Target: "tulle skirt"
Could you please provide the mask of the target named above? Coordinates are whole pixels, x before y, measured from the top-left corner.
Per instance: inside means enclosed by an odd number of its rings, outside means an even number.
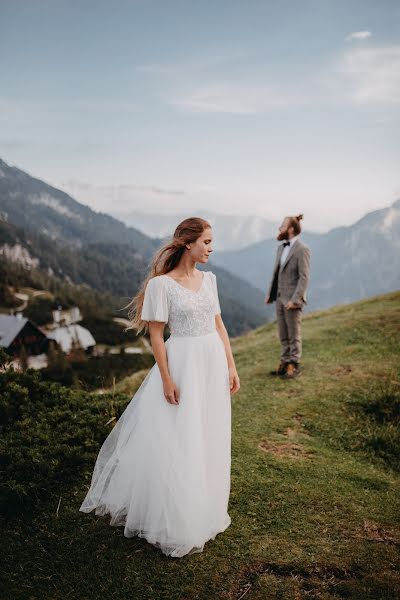
[[[202,551],[205,543],[227,528],[231,522],[227,511],[230,489],[231,439],[231,408],[228,367],[224,346],[218,331],[206,335],[189,337],[170,337],[166,342],[169,371],[180,392],[180,405],[171,405],[165,400],[159,367],[154,365],[103,444],[97,457],[89,490],[79,510],[87,513],[95,510],[96,515],[111,515],[110,525],[123,526],[125,537],[140,536],[161,549],[164,554],[176,557]]]

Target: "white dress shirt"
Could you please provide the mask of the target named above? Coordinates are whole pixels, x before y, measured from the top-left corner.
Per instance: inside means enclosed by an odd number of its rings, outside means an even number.
[[[296,236],[295,236],[289,240],[285,240],[285,242],[289,242],[291,244],[284,247],[281,255],[280,264],[281,268],[285,262],[292,246],[297,240],[300,236],[300,234]]]

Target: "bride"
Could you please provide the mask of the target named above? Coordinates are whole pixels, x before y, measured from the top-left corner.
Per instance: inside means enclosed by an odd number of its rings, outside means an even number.
[[[211,271],[199,271],[195,264],[206,264],[212,251],[212,229],[208,222],[200,218],[188,218],[178,225],[170,242],[166,243],[154,256],[149,273],[140,291],[127,306],[131,324],[127,329],[148,330],[156,362],[101,447],[95,465],[89,490],[79,510],[87,513],[95,510],[96,515],[111,515],[110,525],[123,526],[125,537],[140,536],[160,549],[164,554],[177,557],[203,550],[205,543],[227,528],[232,522],[227,511],[230,489],[231,443],[231,410],[230,395],[239,391],[240,385],[227,332],[222,320],[215,274]],[[164,328],[168,324],[170,336],[164,343]]]

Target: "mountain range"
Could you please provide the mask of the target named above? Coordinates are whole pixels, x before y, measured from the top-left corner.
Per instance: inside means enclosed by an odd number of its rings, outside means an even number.
[[[135,228],[127,226],[110,215],[99,213],[80,203],[64,192],[25,172],[0,160],[0,252],[7,260],[19,262],[29,268],[36,268],[74,283],[87,285],[96,290],[121,297],[121,307],[136,293],[146,273],[152,256],[161,244],[161,240],[152,238]],[[220,299],[226,325],[231,335],[236,335],[253,328],[268,320],[268,310],[263,304],[262,293],[248,282],[211,263],[207,268],[214,271],[218,278]]]
[[[271,237],[275,234],[278,223],[272,221],[258,215],[234,214],[225,214],[217,211],[216,206],[211,209],[205,209],[200,206],[196,209],[187,209],[184,203],[185,197],[192,206],[193,200],[186,196],[184,190],[163,189],[152,186],[136,186],[127,184],[115,185],[94,185],[71,179],[59,181],[58,187],[79,201],[85,204],[91,204],[95,200],[97,205],[105,206],[110,214],[127,225],[136,228],[154,238],[165,238],[171,234],[179,222],[190,216],[199,216],[209,221],[214,231],[214,249],[223,251],[238,249]],[[178,196],[184,208],[170,208],[170,201],[176,206],[175,201]],[[243,207],[247,206],[244,200]]]
[[[213,248],[217,251],[239,250],[249,245],[271,237],[275,234],[278,224],[261,217],[255,216],[218,214],[214,212],[199,209],[186,213],[170,213],[166,214],[135,211],[124,213],[111,212],[114,216],[129,226],[135,227],[150,236],[158,238],[163,238],[168,236],[180,222],[189,216],[200,216],[211,224],[214,234]]]
[[[141,256],[149,257],[159,245],[159,241],[151,238],[135,228],[129,227],[107,214],[95,211],[77,201],[66,193],[42,181],[15,167],[9,165],[0,159],[0,209],[7,214],[9,222],[17,226],[37,231],[49,238],[69,245],[75,248],[80,248],[86,244],[99,243],[115,243],[129,245],[132,249],[137,249]]]
[[[136,227],[132,227],[105,213],[99,213],[82,204],[64,192],[0,160],[0,214],[10,227],[0,227],[0,252],[10,260],[29,261],[32,267],[39,268],[75,283],[88,285],[94,289],[127,299],[136,292],[147,271],[151,257],[159,247],[165,234],[170,233],[183,215],[161,215],[156,219],[158,239],[151,237]],[[311,250],[311,274],[308,308],[317,309],[350,302],[370,296],[400,289],[400,198],[389,207],[370,212],[354,224],[335,228],[325,233],[304,232],[301,237]],[[259,325],[272,317],[272,311],[263,304],[264,295],[271,276],[277,247],[275,224],[254,218],[239,224],[237,216],[229,217],[209,213],[201,216],[215,220],[213,226],[232,234],[225,238],[225,245],[234,244],[237,249],[226,251],[214,251],[208,268],[217,274],[222,309],[230,334],[235,335]],[[237,248],[237,241],[253,223],[254,231],[248,236],[259,235],[263,229],[268,232],[269,238],[242,248]],[[146,228],[150,228],[150,221],[144,212],[131,213],[132,221],[138,226],[147,222]]]
[[[335,228],[324,234],[310,233],[303,233],[301,238],[311,249],[311,271],[309,295],[309,308],[326,308],[336,304],[349,303],[370,296],[400,289],[400,198],[389,207],[371,212],[352,225]],[[239,251],[223,252],[216,252],[213,258],[217,264],[245,279],[265,293],[266,289],[271,277],[278,243],[275,239],[269,239],[249,246]]]

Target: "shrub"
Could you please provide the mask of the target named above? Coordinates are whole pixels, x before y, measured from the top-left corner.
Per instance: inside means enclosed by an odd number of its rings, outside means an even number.
[[[150,368],[154,363],[154,359],[152,354],[131,354],[122,353],[118,354],[106,354],[102,356],[92,357],[84,361],[76,361],[66,362],[62,365],[58,362],[54,361],[45,369],[41,370],[43,378],[49,381],[55,381],[67,386],[78,386],[87,391],[91,391],[103,387],[110,387],[113,383],[113,378],[117,381],[142,369]]]
[[[351,404],[355,413],[362,417],[365,423],[359,443],[361,447],[371,452],[394,470],[400,470],[400,386],[396,383],[385,381],[377,381],[365,392],[354,395]]]
[[[82,326],[87,328],[92,334],[95,339],[97,344],[101,344],[116,345],[128,342],[136,343],[138,340],[136,333],[132,330],[124,331],[123,326],[109,318],[103,318],[92,316],[86,316],[80,323]]]
[[[21,300],[15,298],[10,290],[9,286],[2,281],[0,284],[0,305],[7,308],[13,308],[21,305]]]
[[[48,298],[39,296],[30,300],[24,312],[24,315],[38,325],[42,325],[53,322],[53,318],[52,311],[57,308],[57,304],[52,300]]]
[[[100,396],[68,389],[58,384],[43,381],[40,372],[29,369],[24,373],[9,370],[0,374],[0,509],[2,514],[8,517],[18,513],[32,511],[39,502],[60,493],[66,485],[81,475],[85,466],[93,464],[102,443],[111,429],[113,421],[107,424],[111,417],[119,418],[127,403],[127,396],[106,394]]]

